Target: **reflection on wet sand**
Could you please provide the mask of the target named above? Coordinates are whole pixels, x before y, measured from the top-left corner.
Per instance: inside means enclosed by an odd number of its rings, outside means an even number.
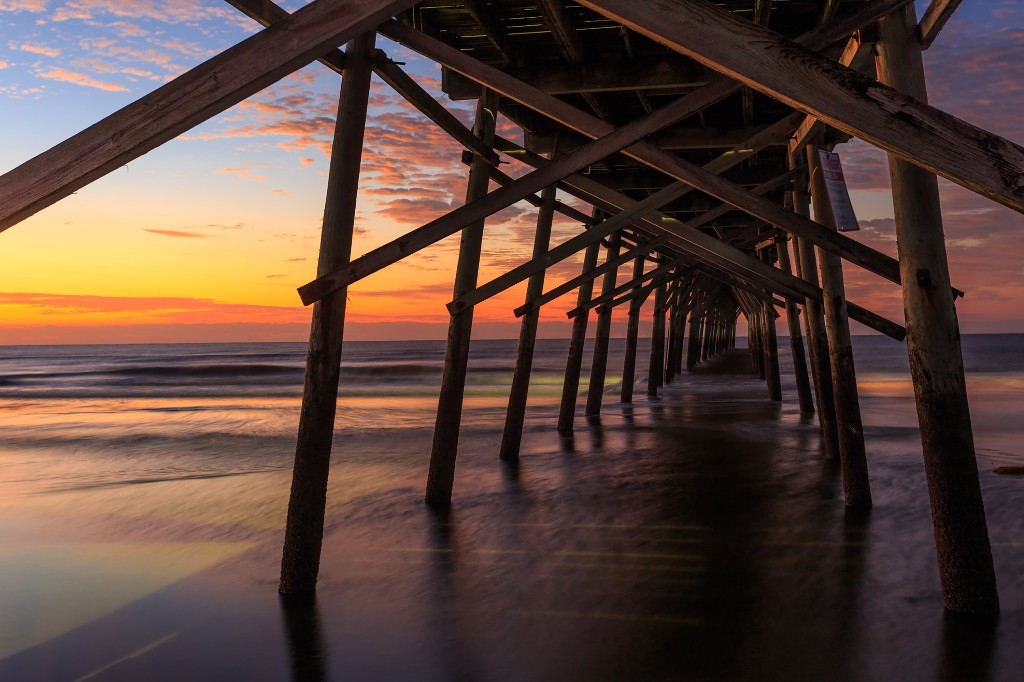
[[[220,477],[178,477],[160,457],[126,451],[116,456],[143,483],[56,490],[50,485],[5,498],[0,603],[8,614],[0,679],[205,680],[445,680],[754,679],[763,680],[1014,679],[1024,662],[1019,642],[1024,586],[1018,578],[1024,557],[1018,480],[984,476],[993,542],[1006,611],[1001,619],[982,623],[942,616],[916,431],[898,426],[914,419],[913,403],[885,396],[885,421],[869,427],[869,460],[877,505],[869,517],[845,515],[838,468],[822,460],[817,425],[800,416],[794,404],[772,405],[740,353],[678,377],[657,402],[605,406],[600,426],[577,421],[575,436],[558,438],[548,430],[526,430],[519,465],[503,465],[496,457],[502,422],[490,402],[477,407],[461,444],[453,511],[435,515],[421,501],[430,427],[339,433],[318,596],[305,602],[279,600],[275,592],[288,472],[275,469],[291,455],[286,438],[252,441],[218,453]],[[85,454],[61,475],[59,462],[47,461],[63,488],[88,468]],[[551,399],[531,415],[552,424],[558,405]]]

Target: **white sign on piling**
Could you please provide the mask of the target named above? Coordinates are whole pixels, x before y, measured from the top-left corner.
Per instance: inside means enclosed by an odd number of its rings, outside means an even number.
[[[846,184],[838,154],[819,150],[820,166],[824,179],[835,223],[838,230],[842,232],[860,230],[857,221]]]

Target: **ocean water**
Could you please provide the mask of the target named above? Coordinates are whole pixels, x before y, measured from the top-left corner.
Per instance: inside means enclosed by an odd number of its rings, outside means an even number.
[[[980,470],[1003,608],[999,619],[981,621],[944,616],[939,595],[916,417],[904,345],[879,337],[858,337],[855,352],[875,507],[867,519],[844,516],[838,471],[822,459],[816,422],[798,413],[786,339],[780,339],[785,400],[773,405],[740,349],[684,374],[652,401],[645,398],[647,344],[641,342],[634,404],[619,403],[622,342],[614,340],[601,420],[578,418],[574,437],[561,439],[554,431],[567,342],[539,341],[520,465],[510,468],[496,460],[515,355],[515,341],[475,341],[469,374],[453,510],[440,517],[421,504],[444,353],[444,342],[353,342],[345,346],[320,588],[314,604],[284,605],[277,600],[276,584],[305,356],[305,344],[235,344],[0,347],[0,680],[299,680],[943,679],[1017,680],[1024,663],[1024,478],[995,475],[995,466],[1024,463],[1024,335],[965,336],[965,360]]]

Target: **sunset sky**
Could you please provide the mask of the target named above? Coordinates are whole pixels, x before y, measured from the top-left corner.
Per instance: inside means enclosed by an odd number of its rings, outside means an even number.
[[[340,77],[316,63],[1,234],[0,344],[246,340],[305,340],[310,310],[300,305],[295,288],[314,277],[330,145]],[[207,0],[0,0],[0,173],[9,170],[253,33],[258,26],[223,2]],[[462,204],[466,172],[455,144],[380,82],[374,83],[364,156],[355,254],[363,253]],[[1021,144],[1024,140],[1024,13],[1018,0],[972,0],[964,3],[925,56],[932,104]],[[954,283],[968,293],[957,307],[964,332],[1024,331],[1024,217],[958,187],[942,183],[946,226]],[[350,288],[346,339],[444,338],[458,243],[457,235]],[[896,255],[885,155],[856,141],[839,147],[862,228],[854,237]],[[536,209],[521,203],[487,222],[482,282],[529,258]],[[898,287],[847,267],[849,299],[902,322]],[[477,337],[515,337],[519,323],[510,312],[522,302],[524,287],[516,287],[477,309]],[[440,94],[438,67],[379,38],[379,45],[427,88]],[[543,309],[541,336],[566,336],[567,298]],[[551,271],[549,283],[579,272],[576,258]],[[578,231],[579,225],[564,219],[556,224],[555,243]],[[471,106],[441,100],[469,123]],[[281,2],[291,11],[305,3]]]

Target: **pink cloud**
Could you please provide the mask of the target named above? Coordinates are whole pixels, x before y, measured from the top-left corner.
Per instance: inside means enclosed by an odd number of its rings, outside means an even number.
[[[52,57],[56,57],[61,54],[61,50],[58,48],[53,48],[41,45],[27,43],[23,43],[17,48],[22,51]]]
[[[23,11],[37,13],[45,10],[49,0],[0,0],[0,12],[4,11],[13,12]]]
[[[112,92],[121,92],[129,90],[125,87],[117,84],[100,81],[88,75],[69,71],[62,68],[54,68],[49,71],[38,73],[38,76],[44,78]]]

